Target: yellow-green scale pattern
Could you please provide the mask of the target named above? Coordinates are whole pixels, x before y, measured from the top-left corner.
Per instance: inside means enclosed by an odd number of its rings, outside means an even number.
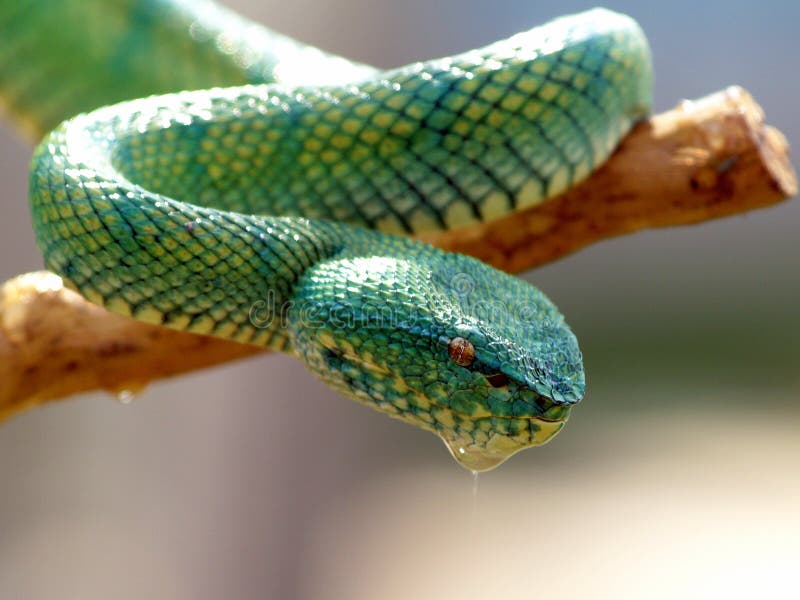
[[[471,258],[450,254],[387,232],[418,232],[488,220],[558,193],[598,166],[649,104],[649,56],[643,34],[629,18],[600,10],[555,21],[481,50],[370,76],[344,85],[302,86],[264,85],[194,91],[130,101],[77,116],[58,127],[37,147],[31,170],[31,203],[37,239],[49,267],[92,301],[118,313],[165,326],[283,350],[300,358],[312,372],[345,395],[441,435],[461,462],[475,470],[489,469],[520,449],[545,442],[563,426],[571,406],[584,396],[584,376],[578,343],[556,307],[536,288]],[[456,339],[467,340],[473,354],[468,362],[452,360],[448,346]]]
[[[174,197],[196,196],[198,202],[244,213],[263,213],[325,218],[395,233],[413,233],[454,228],[490,220],[558,194],[586,176],[605,161],[621,137],[649,107],[649,57],[644,39],[628,18],[607,16],[602,30],[588,18],[563,19],[477,51],[385,72],[357,84],[315,87],[264,86],[207,94],[208,110],[216,118],[192,121],[191,127],[152,127],[124,138],[116,151],[117,161],[146,188]]]

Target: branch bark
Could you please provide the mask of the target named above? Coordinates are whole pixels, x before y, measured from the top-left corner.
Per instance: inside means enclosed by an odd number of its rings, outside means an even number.
[[[734,87],[693,102],[686,102],[637,126],[605,165],[583,183],[555,199],[485,225],[425,236],[425,240],[446,249],[473,255],[505,271],[518,272],[558,258],[600,239],[646,228],[693,223],[771,205],[797,194],[797,180],[789,161],[787,141],[779,131],[764,124],[762,110],[745,90]],[[104,389],[124,398],[151,381],[263,352],[258,348],[153,326],[109,313],[63,287],[60,278],[44,271],[13,278],[0,288],[0,419],[34,405],[85,391]]]
[[[17,412],[41,403],[88,391],[105,390],[125,401],[130,395],[139,391],[150,381],[206,367],[263,352],[261,348],[154,326],[116,315],[86,301],[78,294],[65,288],[60,277],[44,270],[19,276],[0,286],[0,421]]]

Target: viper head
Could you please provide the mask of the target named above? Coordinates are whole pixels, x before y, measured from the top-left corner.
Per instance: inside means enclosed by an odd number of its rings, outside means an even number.
[[[388,250],[366,256],[348,253],[310,269],[298,286],[290,319],[291,338],[294,348],[312,372],[345,395],[441,435],[461,464],[476,471],[492,468],[522,448],[545,443],[563,426],[571,405],[583,398],[584,376],[578,343],[556,307],[536,287],[471,258],[445,252],[414,242],[398,242]]]

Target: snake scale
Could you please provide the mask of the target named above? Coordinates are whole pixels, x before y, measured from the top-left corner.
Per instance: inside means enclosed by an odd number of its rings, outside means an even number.
[[[461,463],[474,471],[492,468],[522,448],[547,442],[565,423],[571,407],[584,396],[584,373],[578,343],[556,307],[535,287],[469,257],[443,252],[406,236],[482,223],[546,200],[585,178],[606,159],[634,123],[648,113],[651,94],[650,54],[642,32],[631,18],[601,9],[561,18],[486,47],[450,57],[383,71],[324,53],[263,28],[211,2],[192,0],[0,0],[0,89],[4,108],[34,136],[55,127],[38,145],[31,164],[30,200],[36,237],[47,266],[90,301],[142,321],[281,350],[301,359],[310,371],[340,393],[441,436]]]

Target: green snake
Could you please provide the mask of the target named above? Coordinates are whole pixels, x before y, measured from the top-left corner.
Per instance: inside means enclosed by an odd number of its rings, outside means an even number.
[[[551,198],[587,176],[606,159],[633,124],[648,112],[651,94],[650,54],[642,32],[631,18],[601,9],[562,18],[475,51],[385,71],[334,57],[270,31],[210,2],[191,0],[59,0],[32,2],[0,0],[0,86],[4,108],[34,134],[58,125],[36,148],[30,173],[30,200],[36,237],[48,267],[91,302],[142,321],[284,351],[302,360],[310,372],[344,395],[441,436],[461,463],[474,471],[492,468],[520,449],[546,442],[565,424],[571,407],[584,396],[585,380],[578,342],[555,306],[537,288],[467,256],[447,253],[404,236],[483,223]]]

